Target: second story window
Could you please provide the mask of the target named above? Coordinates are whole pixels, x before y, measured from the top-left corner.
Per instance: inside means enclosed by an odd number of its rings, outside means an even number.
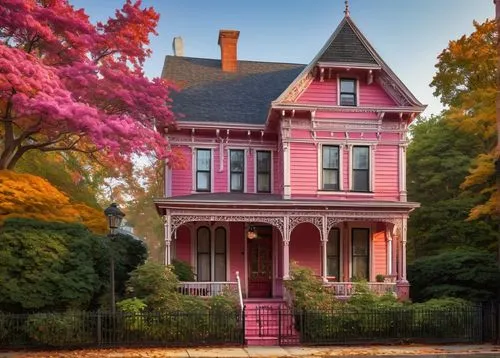
[[[244,150],[230,150],[230,192],[243,192],[244,190]]]
[[[339,147],[335,146],[324,145],[322,148],[322,190],[339,190]]]
[[[366,192],[370,191],[370,180],[369,182],[370,174],[370,159],[369,161],[370,153],[370,148],[367,146],[353,146],[352,153],[352,190],[355,191]]]
[[[196,191],[201,192],[211,192],[211,149],[196,149]]]
[[[356,83],[356,79],[349,79],[342,78],[340,81],[340,106],[356,106],[357,104]]]
[[[257,157],[256,155],[257,165],[257,176],[256,180],[257,180],[256,188],[258,193],[267,193],[271,192],[271,151],[257,151]]]

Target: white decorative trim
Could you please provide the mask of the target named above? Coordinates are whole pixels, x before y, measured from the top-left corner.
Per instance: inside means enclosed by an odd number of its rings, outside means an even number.
[[[297,226],[303,223],[310,223],[314,225],[318,230],[321,238],[322,234],[322,226],[323,216],[290,216],[289,223],[289,229],[290,235]]]
[[[290,164],[290,145],[287,143],[283,143],[283,155],[284,165],[283,176],[284,194],[284,198],[286,199],[290,199],[291,197],[291,176],[290,169],[291,171]]]

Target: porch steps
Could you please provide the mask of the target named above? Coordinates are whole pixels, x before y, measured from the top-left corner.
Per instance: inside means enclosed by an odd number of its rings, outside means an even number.
[[[251,300],[245,300],[245,338],[248,346],[275,346],[280,344],[279,336],[283,339],[294,338],[298,336],[294,328],[293,317],[284,300],[266,299],[257,300],[253,299]]]

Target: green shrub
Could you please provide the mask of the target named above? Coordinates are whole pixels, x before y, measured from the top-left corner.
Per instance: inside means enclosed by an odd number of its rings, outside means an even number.
[[[174,259],[173,261],[172,259],[173,270],[176,275],[181,282],[191,282],[195,281],[195,274],[192,266],[188,263],[184,261]]]
[[[94,342],[90,327],[89,317],[85,313],[69,312],[61,313],[44,313],[34,314],[29,317],[26,322],[26,330],[29,337],[34,341],[41,344],[56,347],[69,347],[82,346]]]

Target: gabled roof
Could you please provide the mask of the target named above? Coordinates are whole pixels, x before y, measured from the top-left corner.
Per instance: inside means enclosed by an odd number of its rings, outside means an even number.
[[[373,66],[381,68],[381,73],[387,77],[390,82],[390,87],[399,93],[395,99],[396,103],[403,101],[407,102],[404,106],[408,106],[416,107],[416,111],[423,111],[425,107],[410,91],[382,59],[355,24],[348,13],[347,13],[336,29],[319,52],[297,77],[277,99],[272,103],[275,104],[282,102],[295,87],[299,83],[312,72],[313,68],[319,63],[325,64],[326,63],[332,66],[344,67],[359,65],[366,68]]]
[[[180,92],[172,93],[173,105],[173,110],[182,115],[181,121],[216,122],[255,124],[265,124],[270,104],[297,76],[304,69],[305,65],[295,64],[248,61],[238,61],[238,72],[222,72],[221,60],[172,56],[166,56],[162,77],[175,83],[181,88]]]
[[[351,63],[377,64],[380,65],[361,40],[354,30],[350,23],[350,21],[344,20],[332,41],[319,57],[319,61],[324,62]]]

